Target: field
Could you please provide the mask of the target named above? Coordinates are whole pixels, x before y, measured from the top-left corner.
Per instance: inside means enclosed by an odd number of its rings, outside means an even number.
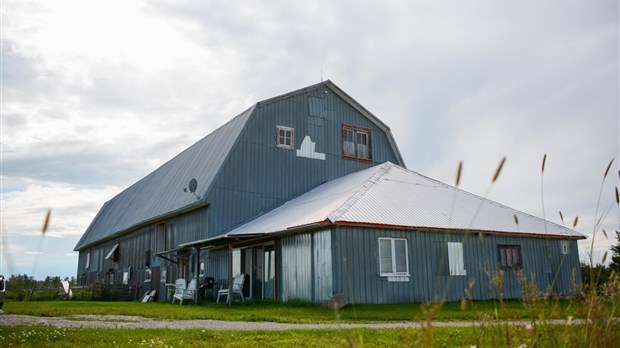
[[[360,323],[431,320],[440,321],[469,321],[489,318],[513,320],[518,319],[527,319],[531,317],[533,308],[526,307],[522,301],[485,301],[461,303],[444,303],[440,309],[430,314],[430,308],[415,303],[388,305],[350,305],[339,311],[330,310],[303,302],[285,304],[270,302],[257,302],[237,303],[233,306],[213,303],[181,306],[168,303],[116,302],[64,301],[51,301],[21,302],[7,302],[5,309],[7,313],[40,316],[63,316],[79,314],[102,315],[124,315],[158,319],[205,319],[235,321],[263,321],[287,323]],[[540,303],[537,312],[548,313],[548,319],[563,319],[576,316],[575,307],[568,301],[558,301],[551,304]]]
[[[69,317],[73,315],[114,315],[135,316],[160,320],[183,320],[200,319],[289,323],[315,323],[336,324],[414,322],[420,324],[420,328],[347,328],[272,330],[214,330],[209,328],[173,329],[75,328],[43,326],[0,326],[1,343],[6,347],[35,346],[73,347],[78,346],[147,346],[152,347],[247,346],[362,347],[381,347],[426,346],[440,347],[503,346],[507,347],[560,346],[605,346],[619,336],[618,320],[606,321],[611,326],[595,335],[596,326],[565,322],[582,316],[579,301],[541,301],[529,304],[523,301],[495,301],[448,303],[442,305],[418,304],[378,305],[350,305],[339,311],[335,311],[301,302],[285,304],[265,302],[238,303],[232,306],[211,304],[187,305],[181,306],[168,303],[56,301],[11,302],[5,304],[5,313],[50,317]],[[466,326],[450,326],[456,323],[461,325],[465,322]],[[550,319],[562,319],[559,324]],[[586,337],[592,338],[587,345]],[[610,309],[613,304],[604,307]]]
[[[206,329],[177,330],[133,329],[90,329],[35,327],[0,327],[4,347],[35,346],[73,347],[80,346],[105,347],[132,347],[136,346],[157,347],[275,347],[279,346],[284,347],[412,347],[425,346],[442,347],[501,346],[518,347],[524,344],[528,346],[571,346],[570,341],[566,341],[571,335],[561,336],[570,329],[560,326],[550,328],[558,338],[554,341],[548,337],[538,337],[538,333],[529,332],[525,327],[510,327],[506,330],[502,328],[488,328],[484,330],[475,327],[465,328],[434,328],[432,336],[427,339],[421,329],[333,329],[270,331],[218,331]],[[505,340],[508,332],[509,341]],[[582,332],[584,328],[576,328]]]

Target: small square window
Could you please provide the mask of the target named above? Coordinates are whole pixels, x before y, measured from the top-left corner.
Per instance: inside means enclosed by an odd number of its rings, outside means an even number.
[[[146,268],[145,270],[144,277],[144,283],[151,282],[152,273],[150,268]]]
[[[162,267],[161,270],[161,277],[160,282],[163,283],[167,283],[168,278],[167,275],[167,269],[166,267]]]
[[[289,149],[294,149],[295,145],[294,144],[294,129],[290,127],[280,126],[276,126],[276,146],[280,148]]]
[[[518,269],[522,268],[521,247],[517,245],[498,245],[498,260],[500,268],[506,270]]]

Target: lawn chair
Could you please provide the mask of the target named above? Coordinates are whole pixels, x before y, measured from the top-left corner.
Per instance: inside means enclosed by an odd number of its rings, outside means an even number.
[[[185,279],[181,278],[180,278],[175,281],[175,289],[172,301],[173,305],[174,303],[176,298],[175,295],[180,294],[181,294],[185,291],[186,287],[186,283]]]
[[[147,302],[153,302],[156,296],[157,292],[156,290],[151,290],[153,291],[147,291],[144,295],[141,301],[142,302],[146,303]]]
[[[178,293],[175,289],[175,293],[173,296],[173,304],[175,300],[179,300],[181,306],[185,299],[193,300],[195,304],[196,302],[195,296],[196,294],[196,290],[197,288],[195,279],[192,279],[185,289],[179,289]]]
[[[227,302],[231,302],[235,295],[239,295],[242,301],[244,301],[243,288],[245,277],[243,273],[234,277],[232,285],[232,296],[229,297],[229,288],[224,289],[222,285],[219,289],[217,298],[216,303],[219,303],[220,296],[223,295],[227,296]]]
[[[71,284],[67,281],[61,281],[61,285],[58,290],[58,296],[65,299],[71,299],[72,297],[72,291],[70,285]]]

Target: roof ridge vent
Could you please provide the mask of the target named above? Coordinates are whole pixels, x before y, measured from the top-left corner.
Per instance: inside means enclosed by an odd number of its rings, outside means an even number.
[[[361,199],[371,188],[375,186],[378,181],[395,165],[390,162],[386,162],[381,165],[377,166],[376,170],[368,179],[364,181],[360,188],[353,192],[345,202],[334,211],[328,215],[328,218],[332,223],[336,221]]]

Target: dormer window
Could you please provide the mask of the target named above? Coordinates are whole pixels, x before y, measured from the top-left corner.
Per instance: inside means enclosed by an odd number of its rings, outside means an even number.
[[[282,126],[276,126],[276,146],[280,148],[289,149],[294,149],[295,145],[294,144],[294,128]]]
[[[371,146],[370,148],[371,140],[371,136],[370,129],[344,125],[342,127],[342,142],[343,146],[342,149],[343,157],[351,159],[355,159],[365,161],[369,161],[372,159]]]

